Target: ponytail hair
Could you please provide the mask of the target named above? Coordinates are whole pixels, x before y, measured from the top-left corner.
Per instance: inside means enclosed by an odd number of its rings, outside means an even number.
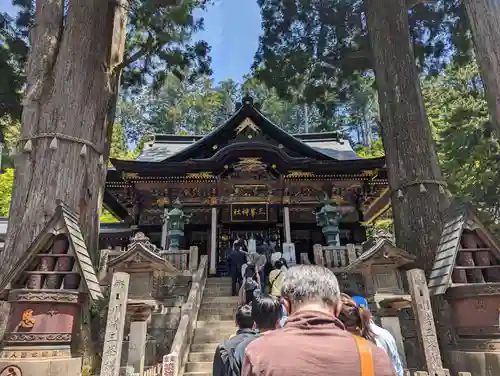
[[[351,297],[343,293],[341,294],[342,308],[338,319],[346,326],[346,330],[365,339],[375,343],[375,335],[371,328],[371,313],[366,309],[358,305]]]

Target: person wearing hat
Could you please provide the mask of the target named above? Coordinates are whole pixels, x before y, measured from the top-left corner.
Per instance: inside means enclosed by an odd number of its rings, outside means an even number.
[[[379,348],[383,348],[389,356],[390,359],[397,376],[404,376],[404,371],[400,356],[397,347],[396,342],[394,338],[390,332],[383,328],[375,324],[372,318],[370,318],[370,327],[372,331],[375,335],[375,340],[376,344]],[[351,296],[352,300],[354,300],[359,307],[363,308],[368,311],[369,311],[368,303],[365,297],[359,296]]]

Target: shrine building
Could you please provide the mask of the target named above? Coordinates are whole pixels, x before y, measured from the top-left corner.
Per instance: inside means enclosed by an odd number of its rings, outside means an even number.
[[[250,97],[244,97],[242,103],[237,104],[235,113],[224,123],[205,136],[189,135],[155,135],[136,160],[111,160],[113,168],[108,171],[104,200],[105,207],[121,220],[122,234],[131,230],[144,232],[159,248],[168,249],[166,214],[175,206],[180,206],[185,214],[192,216],[185,226],[180,248],[185,249],[197,244],[200,254],[209,255],[210,273],[214,274],[223,267],[224,253],[236,238],[273,239],[279,247],[284,243],[294,243],[297,257],[302,253],[313,254],[313,244],[326,244],[322,228],[318,226],[314,212],[327,202],[338,210],[341,216],[338,228],[337,245],[358,244],[366,240],[365,226],[390,208],[384,157],[365,159],[356,154],[348,141],[341,139],[337,133],[290,134],[268,119]],[[129,240],[123,236],[114,246],[125,246]],[[108,243],[113,241],[113,236],[109,236]]]

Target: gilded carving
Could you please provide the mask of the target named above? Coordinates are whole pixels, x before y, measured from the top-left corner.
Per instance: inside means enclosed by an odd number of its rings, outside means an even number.
[[[5,341],[10,343],[17,342],[15,343],[26,342],[71,342],[71,333],[7,333],[5,336]]]
[[[260,129],[251,119],[247,117],[236,127],[236,134],[240,134],[242,132],[248,129],[249,130],[256,134],[260,132]]]
[[[80,299],[79,298],[79,293],[77,292],[26,292],[19,290],[12,290],[9,295],[9,301],[16,301],[21,302],[25,301],[30,302],[47,302],[70,303],[78,303]]]
[[[26,328],[33,328],[35,321],[32,317],[33,311],[32,309],[28,309],[24,311],[23,311],[21,320],[19,324],[21,327]]]
[[[253,157],[248,157],[246,158],[239,158],[239,161],[233,165],[233,167],[236,171],[252,173],[253,172],[262,172],[266,170],[267,166],[264,162],[261,161],[261,158]]]
[[[190,173],[186,174],[186,178],[189,179],[209,179],[214,178],[214,175],[209,171],[201,171],[203,172]]]
[[[156,202],[157,205],[162,205],[166,206],[170,204],[170,201],[168,197],[163,197],[156,200]]]
[[[290,170],[286,176],[288,178],[305,178],[314,176],[314,172],[296,170],[292,170],[291,172]]]
[[[0,376],[22,376],[22,372],[20,368],[14,365],[10,365],[6,367],[0,372]]]
[[[16,359],[39,358],[67,358],[71,356],[70,350],[58,350],[44,351],[40,350],[22,351],[12,351],[6,350],[0,352],[0,359]]]
[[[131,179],[138,178],[139,176],[139,174],[137,173],[125,172],[127,173],[123,173],[122,176],[125,179]]]

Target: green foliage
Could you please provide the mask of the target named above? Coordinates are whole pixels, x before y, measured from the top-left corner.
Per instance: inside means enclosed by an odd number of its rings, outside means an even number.
[[[119,221],[115,216],[105,209],[103,209],[100,218],[100,222],[103,223],[118,223]]]
[[[4,171],[4,173],[0,174],[0,216],[9,216],[11,198],[12,194],[14,175],[14,170],[11,168],[9,168]]]
[[[145,0],[131,0],[130,5],[129,21],[127,31],[125,65],[121,83],[126,87],[138,88],[152,82],[154,88],[158,88],[162,86],[169,72],[174,72],[183,78],[192,79],[199,75],[211,73],[210,67],[209,46],[205,41],[193,41],[194,34],[203,29],[203,19],[195,16],[195,12],[205,9],[211,0],[183,0],[179,6],[169,7],[161,7],[157,1]],[[184,72],[189,68],[189,77],[184,77]]]
[[[254,67],[256,76],[270,87],[276,88],[278,95],[283,98],[293,98],[295,90],[300,90],[308,103],[317,105],[326,116],[335,112],[339,106],[349,102],[361,85],[360,80],[372,67],[366,24],[365,5],[362,0],[257,0],[261,10],[263,34],[260,39],[259,48],[255,56]],[[413,46],[417,61],[423,72],[432,73],[440,71],[450,56],[462,61],[470,57],[471,41],[467,29],[462,2],[451,0],[439,0],[428,4],[417,4],[409,12],[410,30],[413,36]]]
[[[0,117],[9,115],[18,120],[21,114],[21,100],[22,90],[25,78],[23,73],[23,69],[28,50],[22,30],[10,16],[5,13],[0,13]]]
[[[493,220],[500,220],[500,207],[498,200],[500,193],[500,178],[497,157],[500,153],[500,143],[489,123],[489,115],[482,82],[475,62],[462,66],[455,64],[451,65],[441,74],[425,78],[422,83],[422,87],[425,105],[432,129],[438,155],[444,177],[452,194],[459,199],[470,202]],[[364,157],[376,157],[384,155],[382,140],[378,138],[369,146],[362,146],[357,149],[357,153]]]
[[[423,86],[423,93],[430,122],[433,129],[441,166],[450,190],[454,195],[466,201],[470,201],[477,207],[489,213],[495,220],[500,218],[498,199],[500,192],[500,176],[498,172],[498,164],[496,156],[500,155],[500,145],[499,140],[492,131],[489,122],[488,110],[484,95],[483,87],[476,64],[471,64],[461,67],[451,66],[442,74],[424,81]]]
[[[269,89],[258,80],[251,76],[247,76],[241,86],[230,80],[223,81],[216,85],[209,79],[201,76],[192,82],[186,81],[181,81],[169,74],[163,87],[157,91],[146,89],[137,94],[128,93],[118,104],[118,119],[124,126],[128,139],[135,141],[140,140],[147,136],[155,133],[174,134],[205,134],[228,119],[234,111],[234,104],[247,94],[251,95],[255,102],[260,103],[262,112],[271,120],[292,133],[305,131],[306,116],[310,132],[325,130],[336,130],[338,125],[335,118],[325,119],[321,117],[317,107],[308,105],[308,107],[297,98],[291,101],[280,99],[274,89]]]
[[[158,2],[149,0],[131,0],[129,8],[129,21],[127,29],[126,48],[123,66],[122,87],[138,90],[148,83],[157,88],[162,85],[168,72],[173,72],[183,79],[192,79],[198,75],[211,73],[210,67],[209,46],[205,41],[195,41],[193,35],[203,28],[203,19],[195,16],[195,13],[206,8],[210,0],[183,0],[180,6],[170,7],[159,6]],[[18,7],[20,10],[15,20],[5,13],[0,13],[0,117],[8,113],[15,119],[20,119],[22,90],[25,80],[23,70],[28,54],[28,35],[33,22],[35,13],[34,2],[30,0],[12,0],[12,4]],[[186,75],[182,74],[188,69],[190,73]]]
[[[381,157],[385,155],[382,139],[378,138],[368,145],[362,145],[357,148],[356,149],[356,153],[361,156],[365,158],[374,158]]]

